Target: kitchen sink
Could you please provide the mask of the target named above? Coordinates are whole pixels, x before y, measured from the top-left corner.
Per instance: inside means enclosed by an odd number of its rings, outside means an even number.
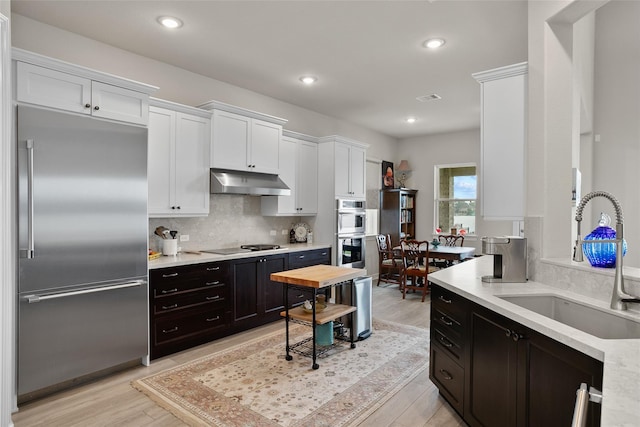
[[[521,295],[499,296],[499,298],[557,321],[566,325],[603,339],[640,339],[640,320],[636,320],[626,317],[622,314],[617,314],[604,309],[580,303],[555,295]]]

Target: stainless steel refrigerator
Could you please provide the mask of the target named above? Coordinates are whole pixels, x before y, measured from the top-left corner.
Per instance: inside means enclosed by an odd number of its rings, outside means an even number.
[[[21,105],[17,105],[19,258],[17,391],[19,400],[27,400],[31,396],[146,356],[148,352],[147,258],[148,232],[147,205],[147,128]]]

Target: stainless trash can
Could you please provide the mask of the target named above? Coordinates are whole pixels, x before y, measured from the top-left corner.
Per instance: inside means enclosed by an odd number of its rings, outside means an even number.
[[[339,320],[346,328],[354,328],[357,339],[362,340],[370,336],[372,332],[372,315],[371,311],[372,299],[372,278],[370,276],[355,279],[352,284],[340,286],[336,288],[336,303],[356,306],[357,310],[354,315],[354,325],[351,325],[351,315],[342,316]]]

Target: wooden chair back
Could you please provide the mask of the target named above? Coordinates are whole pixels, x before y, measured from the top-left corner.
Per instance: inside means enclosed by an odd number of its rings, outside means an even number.
[[[463,246],[464,240],[464,236],[460,235],[440,235],[439,234],[438,239],[444,246]]]
[[[429,292],[427,278],[430,268],[428,261],[429,256],[428,251],[429,244],[427,241],[407,240],[401,241],[401,248],[404,268],[403,273],[403,281],[402,285],[403,299],[405,299],[407,290],[418,291],[422,293],[422,302],[424,302],[426,294]]]

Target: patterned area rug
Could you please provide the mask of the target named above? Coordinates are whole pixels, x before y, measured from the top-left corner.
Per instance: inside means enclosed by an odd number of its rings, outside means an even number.
[[[299,426],[342,426],[355,425],[365,419],[412,379],[427,368],[429,351],[428,330],[373,319],[373,334],[366,340],[357,342],[356,349],[350,349],[349,343],[344,343],[329,356],[318,360],[320,369],[311,370],[311,359],[293,353],[293,361],[285,361],[285,338],[283,330],[133,382],[132,385],[189,425],[200,426],[206,425],[227,427],[274,426],[290,427]],[[291,343],[309,335],[309,328],[297,325],[291,328]]]

